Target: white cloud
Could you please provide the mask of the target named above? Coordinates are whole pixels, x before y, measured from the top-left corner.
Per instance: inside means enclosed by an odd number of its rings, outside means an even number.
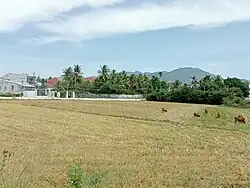
[[[50,37],[34,38],[22,39],[19,44],[22,45],[29,44],[27,45],[38,46],[45,44],[51,43],[57,41],[61,41],[65,40],[61,37],[53,36],[54,37]],[[17,46],[16,44],[15,46]]]
[[[117,2],[119,2],[122,0],[1,0],[0,11],[0,32],[12,31],[22,27],[23,24],[31,22],[35,22],[44,21],[48,20],[61,13],[69,11],[74,8],[85,5],[95,7],[106,5],[111,5]]]
[[[177,27],[196,27],[196,28],[208,26],[222,26],[225,24],[237,21],[243,21],[250,20],[250,0],[187,0],[177,0],[173,1],[169,1],[163,4],[152,3],[142,4],[135,7],[111,8],[94,9],[93,11],[74,16],[69,17],[65,19],[55,21],[48,23],[38,24],[38,27],[46,31],[51,33],[54,37],[58,37],[63,40],[75,41],[113,35],[115,34],[139,32]]]

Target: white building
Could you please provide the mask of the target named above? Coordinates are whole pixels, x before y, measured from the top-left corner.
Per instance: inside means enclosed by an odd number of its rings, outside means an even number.
[[[36,76],[29,76],[26,74],[17,74],[9,73],[1,77],[0,78],[0,93],[20,94],[22,93],[25,94],[25,92],[33,93],[30,95],[34,96],[36,91]]]

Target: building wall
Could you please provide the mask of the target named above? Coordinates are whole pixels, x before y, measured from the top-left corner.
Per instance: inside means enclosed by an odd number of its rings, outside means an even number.
[[[23,97],[31,98],[35,98],[37,95],[37,91],[36,90],[34,91],[24,91],[23,93]]]
[[[19,84],[9,81],[2,79],[0,79],[0,93],[9,93],[18,94],[22,92],[22,86]]]

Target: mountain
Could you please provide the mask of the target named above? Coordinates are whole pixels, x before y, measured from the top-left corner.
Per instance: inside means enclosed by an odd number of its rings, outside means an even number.
[[[207,75],[214,77],[215,75],[201,69],[197,68],[187,67],[183,67],[185,68],[180,68],[167,72],[169,71],[165,71],[151,72],[143,72],[139,71],[131,72],[125,72],[129,75],[136,74],[134,75],[144,74],[149,77],[156,76],[156,77],[160,77],[159,73],[161,72],[162,73],[161,80],[163,80],[169,82],[173,82],[177,80],[181,81],[183,83],[191,83],[191,77],[195,76],[198,80],[202,78]],[[245,79],[240,79],[244,82],[246,82],[250,83],[250,81]]]
[[[214,75],[210,73],[200,69],[196,68],[188,67],[183,67],[185,68],[180,68],[173,70],[169,72],[165,71],[160,71],[151,73],[149,72],[142,72],[138,71],[134,72],[128,72],[129,75],[134,74],[138,75],[139,74],[145,74],[150,77],[155,76],[159,77],[159,72],[163,73],[161,79],[168,82],[174,82],[175,80],[179,80],[184,83],[190,83],[191,81],[191,77],[195,76],[198,79],[200,79],[207,75],[214,76]]]
[[[250,84],[250,80],[245,79],[241,79],[242,82],[246,82]]]

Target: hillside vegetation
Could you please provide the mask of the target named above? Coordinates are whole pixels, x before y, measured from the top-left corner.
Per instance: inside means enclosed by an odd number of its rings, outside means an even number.
[[[236,78],[228,78],[224,79],[220,76],[214,76],[208,75],[199,79],[192,75],[190,71],[190,84],[182,83],[181,81],[177,80],[171,83],[160,80],[164,73],[159,72],[159,76],[155,76],[149,77],[145,74],[134,74],[128,75],[126,71],[118,72],[115,70],[111,70],[105,65],[98,71],[99,75],[94,82],[90,82],[83,79],[81,67],[75,64],[74,68],[70,67],[64,70],[64,75],[62,81],[58,82],[56,89],[64,94],[68,91],[75,91],[78,95],[82,93],[87,93],[87,92],[99,94],[139,94],[144,95],[147,99],[151,101],[174,102],[189,103],[208,104],[219,105],[224,104],[230,106],[234,106],[249,107],[249,102],[244,99],[249,96],[249,88],[248,83]],[[186,69],[181,70],[185,71]]]
[[[72,101],[0,101],[0,147],[4,150],[2,164],[0,171],[0,187],[23,187],[28,188],[39,187],[43,188],[62,187],[166,187],[200,188],[221,187],[227,188],[236,187],[250,187],[250,124],[234,124],[234,116],[241,114],[250,119],[249,109],[234,108],[211,106],[170,103],[140,102],[108,102],[86,101],[82,102]],[[194,117],[193,112],[201,114],[200,118]],[[162,113],[161,108],[167,108],[167,113]],[[221,113],[221,118],[216,118],[217,112]],[[208,114],[204,114],[205,106],[208,110]]]

